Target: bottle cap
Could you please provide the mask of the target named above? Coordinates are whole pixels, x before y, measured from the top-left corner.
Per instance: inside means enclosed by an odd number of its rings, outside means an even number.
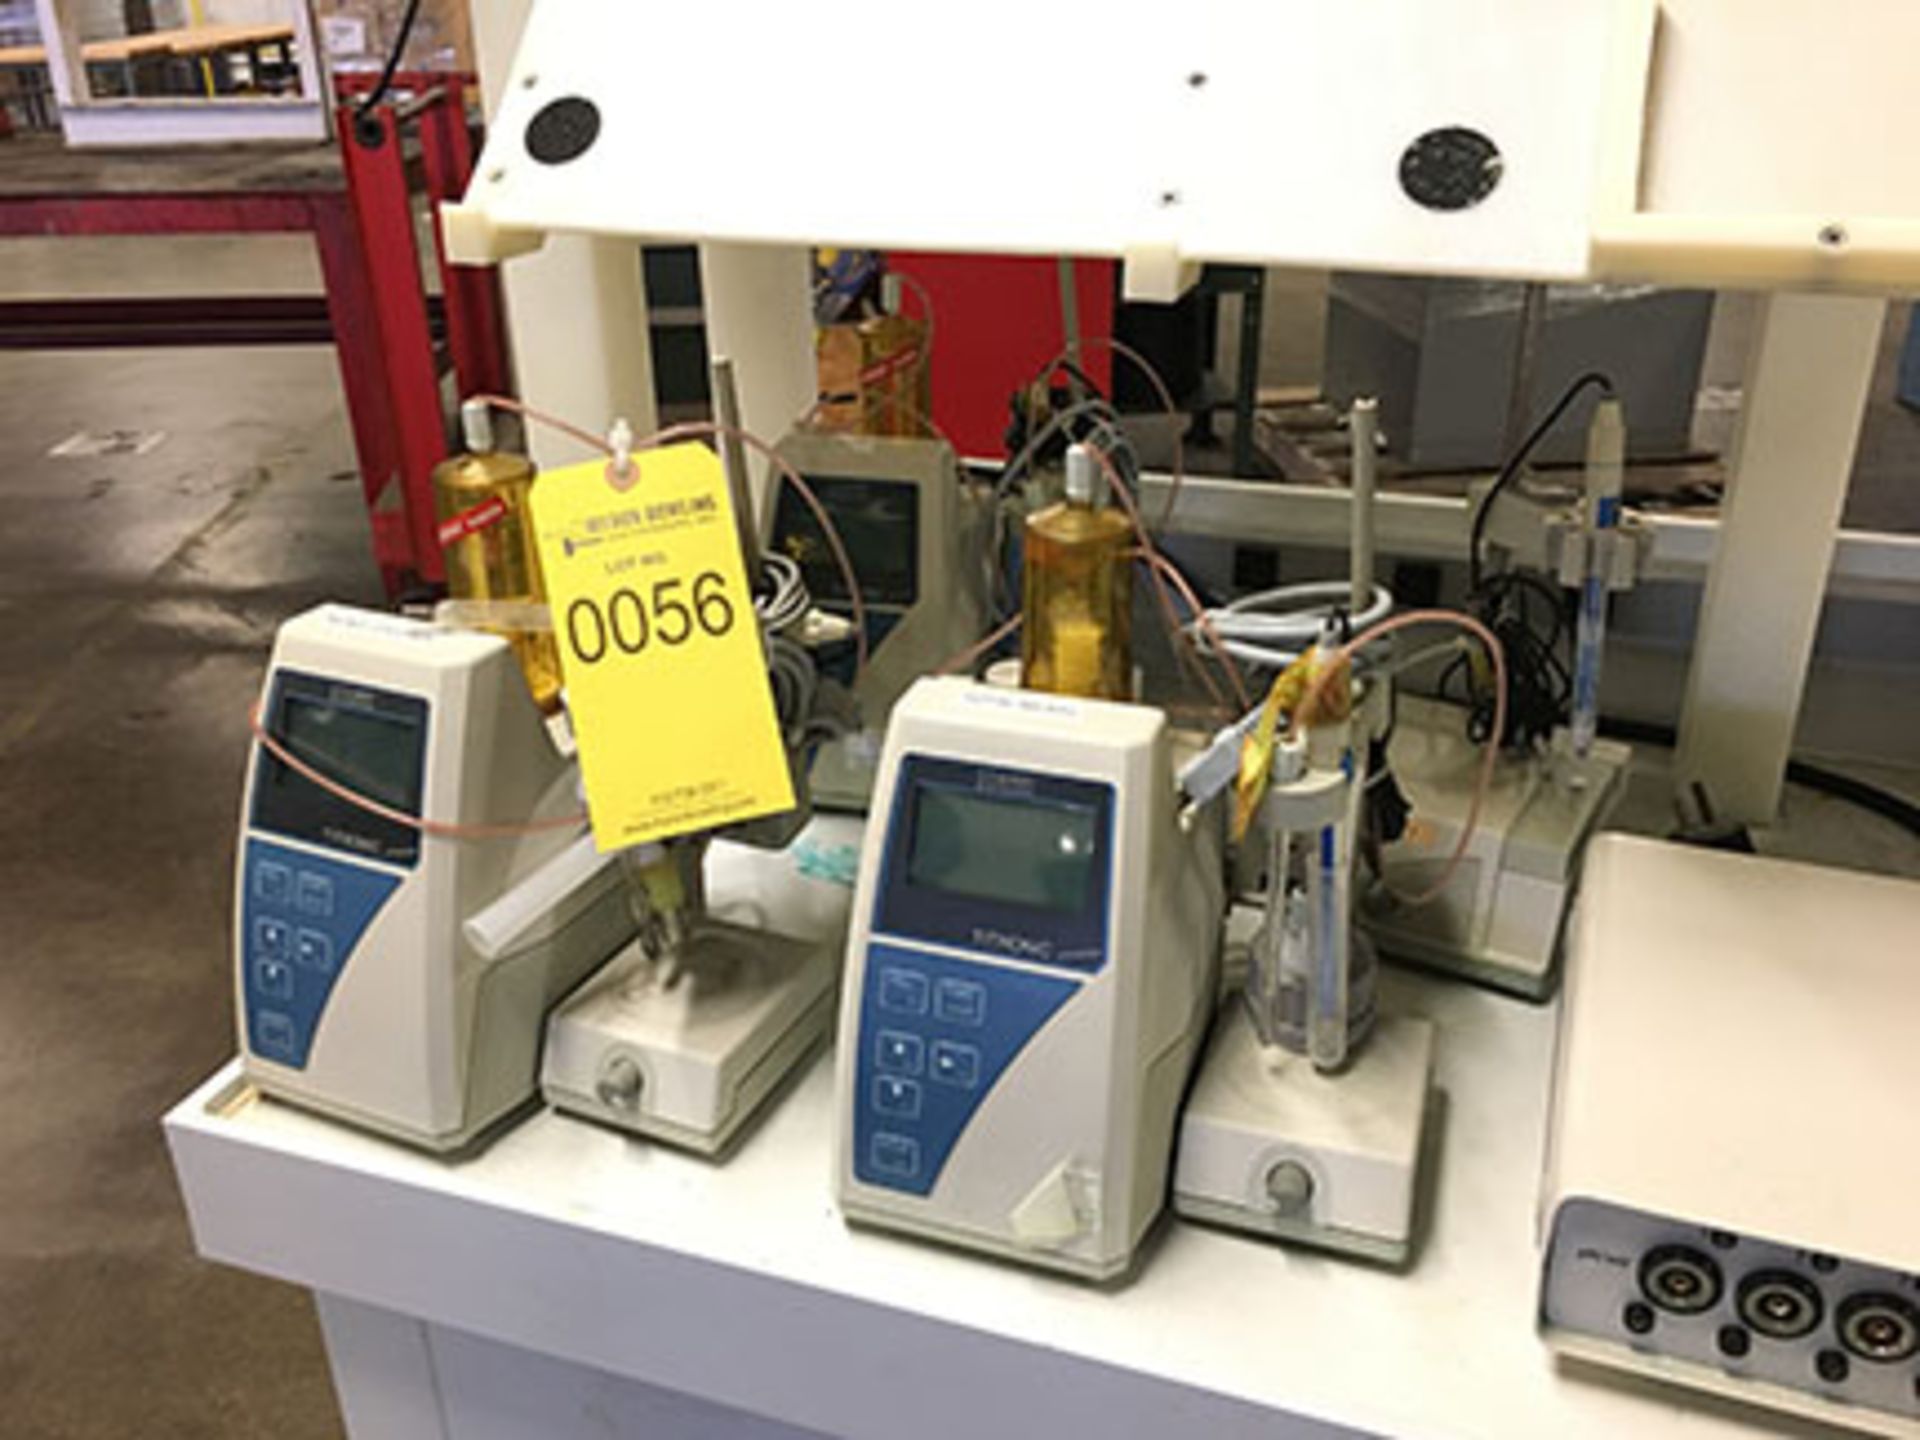
[[[1105,498],[1104,480],[1090,451],[1085,445],[1075,444],[1067,448],[1064,491],[1069,501],[1097,508],[1104,504]]]
[[[462,434],[468,453],[479,454],[492,453],[495,444],[490,407],[485,400],[469,399],[463,402],[461,409]]]

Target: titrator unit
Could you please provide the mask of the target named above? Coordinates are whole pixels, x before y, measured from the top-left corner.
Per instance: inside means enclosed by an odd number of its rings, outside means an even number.
[[[282,625],[268,670],[243,805],[235,904],[236,999],[245,1072],[267,1093],[436,1150],[457,1148],[534,1094],[541,1025],[547,1008],[632,933],[624,896],[611,874],[591,873],[557,906],[513,928],[505,946],[484,957],[466,934],[465,922],[580,842],[576,767],[557,755],[506,641],[337,605],[323,605]]]
[[[1591,844],[1571,932],[1540,1211],[1539,1328],[1561,1353],[1845,1426],[1920,1436],[1920,1160],[1913,1145],[1920,1066],[1913,1025],[1920,1012],[1920,883],[1609,834]]]
[[[1096,1279],[1122,1274],[1163,1201],[1175,1116],[1213,1002],[1221,889],[1217,826],[1180,827],[1169,723],[1158,709],[982,686],[963,679],[922,679],[896,706],[881,761],[849,935],[836,1074],[836,1192],[847,1217]]]
[[[965,651],[986,629],[989,585],[988,502],[964,481],[951,447],[943,440],[802,430],[789,433],[778,446],[783,457],[808,481],[844,543],[863,596],[870,659],[862,674],[850,679],[857,727],[821,745],[808,774],[812,799],[823,808],[865,811],[872,793],[880,746],[892,706],[913,681]],[[799,563],[810,592],[821,609],[851,620],[851,598],[817,519],[789,485],[768,508],[766,549]]]

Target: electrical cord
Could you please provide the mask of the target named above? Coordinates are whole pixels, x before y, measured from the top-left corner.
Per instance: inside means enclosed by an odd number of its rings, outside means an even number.
[[[776,633],[784,631],[803,620],[811,607],[812,600],[799,563],[787,555],[768,550],[762,557],[763,576],[772,581],[772,589],[764,596],[756,595],[756,609],[764,629]]]
[[[1184,417],[1165,380],[1155,366],[1138,350],[1117,338],[1108,336],[1085,336],[1077,344],[1083,354],[1087,347],[1103,348],[1134,366],[1148,381],[1168,418],[1174,422],[1172,472],[1167,500],[1155,528],[1165,531],[1173,514],[1185,479],[1185,444],[1182,432]],[[1034,378],[1037,383],[1065,366],[1098,395],[1098,390],[1073,360],[1076,347],[1070,344],[1038,370]]]
[[[856,653],[856,676],[865,670],[868,659],[865,595],[837,525],[811,485],[777,449],[750,431],[705,421],[674,424],[630,443],[632,455],[695,438],[715,442],[730,435],[771,462],[780,480],[794,488],[819,526],[847,589],[852,615]],[[606,439],[511,397],[491,393],[467,397],[549,427],[602,454],[613,455],[613,447]],[[618,483],[613,464],[608,465],[609,483]]]
[[[1527,435],[1503,465],[1473,513],[1470,529],[1469,554],[1470,589],[1477,591],[1481,586],[1483,575],[1481,553],[1485,528],[1492,506],[1502,491],[1514,480],[1533,452],[1586,389],[1596,385],[1609,397],[1615,392],[1611,377],[1599,371],[1588,371],[1577,377]]]
[[[1488,578],[1468,599],[1468,608],[1500,639],[1507,656],[1508,681],[1506,745],[1524,753],[1549,738],[1570,714],[1573,686],[1570,667],[1573,627],[1567,615],[1573,599],[1537,576],[1509,570]],[[1438,687],[1442,698],[1462,703],[1467,713],[1467,734],[1477,744],[1492,728],[1493,698],[1471,655],[1461,654],[1439,675]],[[1457,693],[1456,684],[1464,679],[1464,693]]]
[[[1353,594],[1350,581],[1330,581],[1290,585],[1252,593],[1204,612],[1226,653],[1243,662],[1270,669],[1283,669],[1319,640],[1325,623],[1337,613],[1344,614]],[[1385,587],[1375,586],[1366,609],[1348,620],[1355,629],[1364,629],[1385,619],[1393,607],[1393,597]]]
[[[1870,783],[1801,760],[1789,758],[1785,777],[1789,782],[1854,805],[1906,830],[1910,834],[1920,838],[1920,805]],[[1604,716],[1599,724],[1602,734],[1631,743],[1673,748],[1678,744],[1677,731],[1669,725]]]
[[[426,819],[385,804],[340,783],[294,754],[264,723],[257,703],[248,714],[251,733],[263,750],[288,769],[329,794],[369,814],[432,838],[459,840],[479,840],[517,837],[549,831],[584,826],[590,817],[584,812],[521,822],[463,824]]]
[[[366,118],[391,90],[394,79],[399,69],[418,16],[421,0],[409,0],[377,82],[360,101],[355,110],[357,120]]]
[[[1165,624],[1177,656],[1190,651],[1194,666],[1216,704],[1223,710],[1237,716],[1252,708],[1253,703],[1235,661],[1221,648],[1217,634],[1210,635],[1215,651],[1211,658],[1226,675],[1239,708],[1235,710],[1203,663],[1204,653],[1179,620],[1170,591],[1178,591],[1205,632],[1209,627],[1202,616],[1203,607],[1180,570],[1161,554],[1143,518],[1139,504],[1124,485],[1110,457],[1096,445],[1088,445],[1087,451],[1103,470],[1111,495],[1121,503],[1136,533],[1141,553],[1148,563]]]
[[[1465,607],[1501,640],[1507,661],[1505,746],[1524,753],[1537,747],[1568,719],[1572,700],[1570,596],[1538,577],[1512,569],[1488,576],[1483,561],[1485,528],[1497,498],[1517,477],[1539,445],[1589,387],[1613,394],[1612,379],[1598,370],[1576,376],[1503,464],[1472,513],[1468,544],[1469,588]],[[1477,744],[1493,731],[1494,698],[1487,689],[1488,676],[1464,653],[1443,671],[1438,685],[1443,698],[1463,699],[1468,715],[1467,736]],[[1455,685],[1464,679],[1465,696],[1456,696]]]

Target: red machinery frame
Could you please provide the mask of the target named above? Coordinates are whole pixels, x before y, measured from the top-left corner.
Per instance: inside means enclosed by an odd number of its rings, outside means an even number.
[[[364,477],[397,475],[411,570],[420,581],[438,584],[446,574],[437,536],[430,472],[447,456],[447,412],[440,386],[441,367],[421,281],[407,133],[417,128],[419,173],[429,210],[461,196],[473,169],[474,149],[466,118],[465,94],[475,77],[457,73],[401,72],[392,77],[393,97],[364,112],[360,98],[374,83],[371,76],[338,75],[336,125],[372,302],[371,324],[378,338],[385,409],[369,404],[364,428],[356,406],[355,433]],[[447,356],[460,395],[509,389],[503,321],[496,272],[450,264],[436,219],[432,227],[444,309]],[[367,494],[378,537],[382,484]]]
[[[324,309],[299,297],[193,297],[177,299],[0,302],[0,348],[308,343],[331,336],[337,354],[377,562],[390,597],[441,584],[445,567],[436,536],[430,472],[448,454],[448,411],[440,376],[451,368],[460,394],[509,388],[502,311],[494,271],[450,266],[434,232],[442,294],[436,303],[425,295],[414,218],[416,176],[430,207],[463,193],[475,155],[464,106],[470,75],[411,72],[395,76],[395,96],[362,115],[355,99],[371,86],[369,77],[336,76],[344,186],[319,188],[44,192],[0,195],[0,236],[95,236],[306,233],[316,245],[325,287]]]

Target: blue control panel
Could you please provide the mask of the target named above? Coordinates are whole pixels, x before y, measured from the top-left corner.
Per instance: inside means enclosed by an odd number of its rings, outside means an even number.
[[[242,968],[248,1047],[258,1057],[297,1069],[305,1067],[318,1023],[340,973],[369,925],[398,887],[399,878],[383,870],[302,851],[249,836],[245,844],[238,962]]]
[[[1022,1049],[1081,986],[1080,980],[957,958],[875,940],[867,950],[857,1043],[854,1174],[862,1182],[921,1196],[929,1195],[950,1153],[984,1098]]]

